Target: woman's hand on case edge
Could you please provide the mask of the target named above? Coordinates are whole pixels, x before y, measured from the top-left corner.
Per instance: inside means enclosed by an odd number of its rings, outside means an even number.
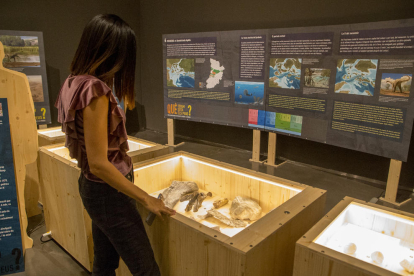
[[[158,199],[149,195],[145,198],[144,203],[144,207],[148,210],[156,215],[162,219],[163,219],[162,215],[164,214],[170,216],[175,215],[176,211],[165,206],[164,202],[160,199]]]

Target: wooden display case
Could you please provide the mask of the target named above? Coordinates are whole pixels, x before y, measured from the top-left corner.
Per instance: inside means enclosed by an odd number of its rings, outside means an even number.
[[[39,129],[38,132],[38,143],[39,147],[41,147],[60,143],[65,142],[65,133],[61,131],[62,126],[60,126],[56,127],[43,129]]]
[[[346,197],[338,204],[322,219],[297,242],[296,247],[294,269],[294,276],[344,276],[353,275],[357,276],[380,275],[413,275],[404,270],[400,263],[405,259],[410,262],[414,260],[414,215],[404,212],[355,199]],[[383,260],[376,259],[374,252],[381,252]]]
[[[262,208],[264,216],[237,233],[223,233],[193,219],[184,212],[180,211],[174,216],[163,221],[157,218],[151,227],[144,223],[162,274],[172,276],[186,276],[203,275],[220,276],[241,275],[245,276],[262,275],[292,275],[295,242],[323,216],[326,196],[326,191],[276,177],[184,152],[178,152],[139,163],[134,166],[135,176],[135,184],[147,192],[155,196],[164,189],[170,186],[173,180],[190,181],[196,182],[200,189],[211,192],[217,197],[227,198],[231,200],[238,196],[248,197],[258,202]],[[132,275],[122,263],[117,275]],[[148,211],[138,204],[138,208],[143,219],[147,217]],[[204,209],[210,204],[203,204]]]
[[[80,175],[80,170],[77,166],[76,161],[70,158],[68,149],[61,143],[40,148],[39,153],[39,176],[47,231],[51,231],[53,239],[58,243],[81,264],[90,271],[92,270],[93,254],[93,245],[91,224],[91,220],[83,206],[78,189],[78,179]],[[145,160],[170,153],[168,147],[132,137],[128,138],[130,150],[128,153],[134,162]]]

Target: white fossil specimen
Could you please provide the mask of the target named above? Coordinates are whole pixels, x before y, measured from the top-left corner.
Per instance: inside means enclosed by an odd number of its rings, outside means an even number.
[[[244,197],[236,196],[234,200],[233,199],[232,204],[230,208],[230,214],[232,218],[243,220],[247,220],[248,219],[253,221],[259,219],[262,211],[262,209],[257,202],[249,198]]]
[[[247,223],[241,220],[230,218],[222,214],[218,211],[214,209],[210,209],[212,210],[208,210],[207,213],[212,216],[216,219],[221,221],[223,223],[231,227],[241,228],[242,227],[246,227],[247,225]]]
[[[183,194],[186,194],[200,190],[195,182],[185,181],[178,181],[174,180],[171,185],[171,186],[164,190],[162,194],[164,203],[167,207],[172,208],[177,204]]]
[[[357,247],[354,243],[350,243],[346,245],[345,246],[343,251],[346,255],[347,254],[351,255],[355,253],[357,249]]]
[[[405,259],[404,260],[400,262],[400,264],[406,271],[410,273],[414,273],[414,261],[411,261],[411,262]]]
[[[380,265],[383,262],[384,258],[383,254],[379,251],[376,251],[371,254],[371,258],[373,262]]]

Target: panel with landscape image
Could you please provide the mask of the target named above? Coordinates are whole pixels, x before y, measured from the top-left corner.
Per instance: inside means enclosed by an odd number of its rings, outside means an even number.
[[[3,60],[3,66],[7,68],[28,67],[40,67],[40,61],[39,50],[38,37],[34,36],[20,36],[4,35],[0,35],[0,42],[2,42],[4,46],[5,56]]]

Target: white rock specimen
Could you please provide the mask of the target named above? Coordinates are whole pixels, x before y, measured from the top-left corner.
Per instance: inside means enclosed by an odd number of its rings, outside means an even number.
[[[200,190],[195,182],[185,181],[178,181],[174,180],[171,185],[171,186],[166,189],[162,194],[164,199],[163,200],[165,205],[170,208],[173,209],[174,207],[178,202],[183,194],[186,194]]]
[[[380,263],[381,265],[384,259],[384,257],[382,253],[378,251],[376,251],[371,254],[371,258],[373,262],[380,265]]]
[[[350,243],[346,245],[345,246],[343,251],[346,255],[347,254],[351,255],[355,253],[357,249],[357,247],[354,243]]]
[[[413,272],[414,274],[414,261],[411,261],[411,262],[405,259],[404,260],[400,262],[400,264],[407,272],[412,274]]]
[[[246,219],[253,221],[259,219],[262,211],[262,209],[257,202],[251,199],[243,197],[237,196],[236,196],[232,203],[231,207],[230,208],[230,214],[232,218],[243,220],[248,220]]]

